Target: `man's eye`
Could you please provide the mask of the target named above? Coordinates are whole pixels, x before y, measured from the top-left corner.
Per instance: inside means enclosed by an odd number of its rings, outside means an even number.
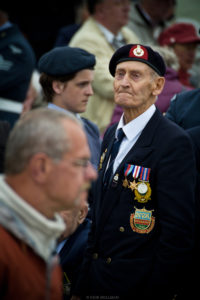
[[[117,76],[119,78],[124,76],[124,73],[122,72],[117,72],[116,74],[116,78]]]
[[[85,168],[89,165],[90,161],[87,159],[78,159],[73,162],[74,166],[78,167],[82,167]]]
[[[136,79],[140,78],[140,75],[138,73],[134,73],[133,72],[132,77]]]

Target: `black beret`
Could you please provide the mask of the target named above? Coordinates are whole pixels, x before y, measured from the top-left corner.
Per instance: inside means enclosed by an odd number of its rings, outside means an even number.
[[[166,71],[166,67],[163,59],[159,53],[153,50],[148,46],[146,46],[139,44],[128,44],[124,46],[123,46],[116,50],[112,57],[111,58],[109,65],[109,70],[112,76],[114,77],[115,75],[116,65],[120,63],[120,62],[129,61],[137,61],[142,62],[148,65],[161,76],[164,76]]]
[[[57,47],[46,53],[40,58],[38,64],[38,68],[39,72],[43,72],[49,75],[58,76],[67,75],[75,73],[84,69],[88,69],[94,67],[95,63],[96,63],[95,56],[92,54],[80,48],[66,46],[62,47]]]

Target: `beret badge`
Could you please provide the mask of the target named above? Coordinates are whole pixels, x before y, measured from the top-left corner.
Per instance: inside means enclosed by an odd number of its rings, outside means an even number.
[[[134,46],[130,49],[129,56],[130,57],[142,58],[146,60],[148,59],[148,53],[146,49],[141,45],[136,45]]]

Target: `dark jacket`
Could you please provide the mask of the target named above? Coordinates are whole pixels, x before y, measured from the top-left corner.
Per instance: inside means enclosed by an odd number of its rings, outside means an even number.
[[[110,186],[105,190],[103,184],[103,179],[113,142],[116,125],[109,128],[104,137],[102,145],[102,152],[99,175],[96,184],[96,189],[93,221],[89,241],[89,246],[87,250],[83,267],[76,289],[76,294],[114,296],[119,296],[123,299],[167,299],[173,295],[181,280],[187,273],[187,268],[190,263],[191,255],[194,244],[195,201],[194,197],[195,175],[195,160],[191,141],[187,134],[177,125],[163,117],[158,109],[147,124],[138,140],[116,170]],[[136,196],[136,192],[124,185],[125,178],[124,173],[126,164],[142,166],[150,169],[149,183],[151,188],[151,195],[147,202],[142,201]],[[134,180],[131,174],[127,178],[130,182]]]
[[[158,109],[163,113],[165,113],[167,110],[170,104],[170,100],[172,99],[174,95],[184,91],[189,90],[189,88],[185,86],[179,81],[177,72],[171,68],[167,67],[165,77],[165,84],[163,89],[160,95],[159,94],[155,104]]]
[[[70,295],[66,295],[65,290],[65,285],[64,288],[64,299],[70,299],[70,296],[73,290],[73,287],[76,283],[81,267],[81,265],[83,261],[85,250],[87,245],[88,237],[89,232],[91,228],[91,220],[90,220],[86,218],[84,221],[77,229],[66,241],[64,245],[59,254],[61,267],[62,267],[63,272],[65,272],[64,277],[64,285],[69,283],[66,281],[69,280],[71,284],[71,288]]]
[[[5,30],[0,31],[0,93],[0,97],[5,98],[19,102],[23,102],[26,96],[33,70],[34,70],[36,61],[35,54],[31,46],[28,41],[23,35],[20,31],[17,25],[13,25]]]
[[[4,121],[0,121],[0,173],[3,173],[4,169],[4,160],[5,150],[6,144],[10,129],[10,126],[8,122]]]
[[[177,95],[173,98],[167,111],[165,116],[169,119],[173,121],[180,126],[185,129],[186,129],[200,125],[200,89],[194,89],[194,90],[183,92]]]

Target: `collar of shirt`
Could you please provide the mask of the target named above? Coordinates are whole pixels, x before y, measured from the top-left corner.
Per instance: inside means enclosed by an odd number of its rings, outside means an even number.
[[[58,244],[56,248],[56,252],[59,254],[64,246],[68,239],[67,237],[66,239],[65,239]]]
[[[0,31],[2,31],[8,28],[13,26],[11,22],[9,21],[6,22],[6,23],[1,26],[0,27]]]
[[[99,28],[104,35],[106,39],[108,42],[108,43],[112,44],[115,37],[118,41],[122,41],[123,40],[123,36],[121,32],[118,32],[118,34],[116,36],[110,31],[101,24],[97,22],[97,24]]]
[[[123,128],[124,134],[125,132],[126,137],[129,141],[133,140],[143,129],[146,125],[154,113],[156,109],[155,105],[153,104],[143,113],[133,120],[127,124],[124,124],[124,113],[121,117],[116,131],[119,130],[117,129]],[[116,138],[116,133],[115,131],[115,136]],[[134,127],[134,131],[133,129]]]
[[[48,103],[48,108],[57,110],[62,111],[66,113],[72,113],[73,115],[73,113],[67,110],[52,103]],[[80,120],[81,120],[81,118],[79,114],[75,113],[74,115]]]
[[[125,138],[122,141],[119,151],[115,159],[113,166],[113,172],[114,174],[116,170],[124,158],[131,149],[135,144],[140,136],[142,132],[142,131],[150,119],[153,115],[156,109],[155,105],[153,103],[146,111],[140,115],[138,117],[127,124],[124,124],[124,119],[122,114],[122,116],[117,127],[117,130],[122,127],[125,134]],[[116,136],[116,132],[115,133],[115,138]]]

